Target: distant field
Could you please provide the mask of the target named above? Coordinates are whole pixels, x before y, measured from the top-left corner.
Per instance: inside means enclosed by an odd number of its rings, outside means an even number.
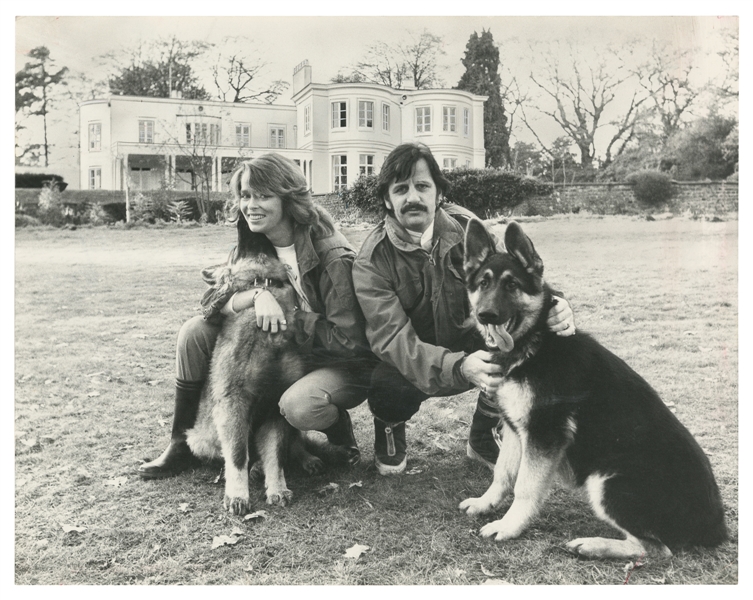
[[[295,496],[290,508],[266,507],[258,487],[259,508],[268,511],[265,518],[247,521],[227,515],[221,508],[222,487],[211,484],[218,470],[210,465],[164,482],[144,482],[132,473],[142,459],[154,457],[167,443],[172,413],[174,342],[180,324],[195,313],[203,290],[199,269],[224,260],[235,241],[232,228],[210,227],[143,229],[16,230],[15,283],[15,584],[476,584],[495,579],[517,584],[620,584],[626,579],[625,563],[576,560],[563,551],[564,544],[575,536],[611,535],[573,491],[557,490],[534,525],[517,541],[498,544],[478,537],[477,530],[487,519],[471,519],[456,509],[462,499],[485,491],[491,472],[464,459],[465,440],[476,396],[470,394],[428,401],[409,425],[409,473],[393,479],[379,478],[372,465],[373,426],[365,404],[352,411],[363,460],[355,469],[334,468],[315,478],[292,472],[288,482]],[[628,362],[656,388],[709,455],[723,494],[732,541],[717,549],[686,551],[665,562],[650,562],[632,572],[629,584],[735,584],[738,580],[738,472],[737,221],[711,223],[681,219],[647,221],[624,217],[572,217],[522,222],[545,263],[545,277],[571,301],[578,327],[589,331]],[[211,549],[214,536],[230,535],[235,527],[243,531],[236,544]],[[370,547],[358,560],[342,556],[356,543]],[[366,229],[343,229],[355,245],[361,245]],[[339,484],[335,492],[319,492],[330,482]]]

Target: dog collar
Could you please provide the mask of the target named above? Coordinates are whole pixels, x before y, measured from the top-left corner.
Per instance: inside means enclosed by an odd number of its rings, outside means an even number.
[[[266,289],[269,287],[283,287],[285,282],[278,279],[264,278],[255,278],[253,283],[253,287],[257,288]]]

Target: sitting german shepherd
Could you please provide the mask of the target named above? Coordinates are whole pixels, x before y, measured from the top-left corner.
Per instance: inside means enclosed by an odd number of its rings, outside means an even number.
[[[267,504],[287,505],[293,496],[286,484],[283,467],[288,455],[310,473],[317,473],[323,465],[320,459],[308,453],[303,444],[302,433],[290,426],[280,414],[278,403],[284,391],[308,372],[305,358],[298,349],[293,326],[277,333],[265,332],[257,326],[255,309],[251,307],[225,319],[212,356],[209,375],[194,428],[187,432],[187,443],[196,457],[208,459],[224,458],[225,468],[224,508],[237,515],[243,515],[251,509],[249,489],[249,468],[251,455],[256,449],[264,472]],[[265,254],[256,254],[240,260],[230,267],[220,267],[215,280],[229,287],[230,292],[239,292],[262,284],[271,292],[283,310],[288,323],[294,323],[295,292],[288,279],[285,267],[280,261]]]
[[[585,489],[595,515],[623,533],[627,539],[579,538],[567,543],[568,551],[589,558],[635,559],[647,553],[659,559],[672,556],[670,549],[696,545],[715,546],[727,539],[723,506],[709,461],[690,433],[664,404],[653,388],[624,362],[584,332],[565,338],[548,331],[545,322],[554,298],[542,278],[543,264],[530,240],[515,221],[508,224],[504,239],[505,251],[499,251],[482,223],[473,219],[466,230],[464,268],[473,317],[497,363],[504,368],[504,380],[495,397],[502,414],[501,447],[491,486],[482,497],[465,499],[459,506],[471,516],[497,509],[508,492],[514,492],[514,501],[502,519],[486,524],[480,531],[481,536],[504,540],[519,537],[539,511],[556,476],[566,483]]]

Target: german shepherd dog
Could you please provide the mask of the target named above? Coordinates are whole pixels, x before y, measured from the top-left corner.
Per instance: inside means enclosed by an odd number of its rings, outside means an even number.
[[[308,372],[305,356],[298,350],[293,326],[277,333],[265,332],[257,326],[255,309],[251,307],[225,319],[212,356],[209,375],[194,428],[187,432],[187,443],[196,456],[207,459],[224,458],[225,485],[224,506],[231,513],[241,516],[251,509],[249,489],[249,468],[254,449],[258,454],[264,474],[267,503],[287,506],[293,495],[287,487],[283,468],[288,456],[298,462],[308,473],[317,473],[323,466],[320,459],[308,453],[303,444],[302,434],[287,423],[279,413],[278,402],[284,391]],[[282,263],[275,258],[259,253],[239,260],[234,265],[219,267],[215,274],[216,280],[232,293],[263,284],[271,292],[283,310],[288,323],[294,323],[295,293]]]
[[[622,532],[624,540],[595,537],[574,539],[567,544],[568,551],[587,558],[635,559],[645,554],[658,558],[672,557],[671,548],[718,545],[728,538],[722,503],[709,461],[698,444],[646,381],[620,359],[582,331],[565,338],[548,331],[545,320],[554,300],[551,290],[543,280],[543,264],[532,243],[517,223],[510,222],[504,236],[505,250],[500,251],[481,222],[472,219],[466,230],[464,266],[471,312],[497,364],[503,367],[504,379],[495,397],[501,412],[501,445],[491,486],[481,497],[465,499],[458,507],[470,515],[487,513],[498,507],[510,491],[515,498],[503,518],[484,525],[479,534],[500,541],[519,537],[539,512],[553,481],[558,477],[566,483],[584,489],[596,516]]]

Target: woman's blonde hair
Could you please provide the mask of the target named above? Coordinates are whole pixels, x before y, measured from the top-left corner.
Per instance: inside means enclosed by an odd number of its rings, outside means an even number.
[[[330,236],[336,231],[330,215],[325,210],[314,203],[305,178],[299,167],[293,161],[275,153],[269,153],[241,163],[236,169],[230,181],[231,194],[228,218],[230,222],[236,222],[238,230],[238,249],[242,254],[249,245],[252,236],[247,223],[240,210],[241,189],[252,188],[258,193],[276,195],[282,200],[282,213],[293,221],[295,230],[309,229],[313,238],[322,238]]]

